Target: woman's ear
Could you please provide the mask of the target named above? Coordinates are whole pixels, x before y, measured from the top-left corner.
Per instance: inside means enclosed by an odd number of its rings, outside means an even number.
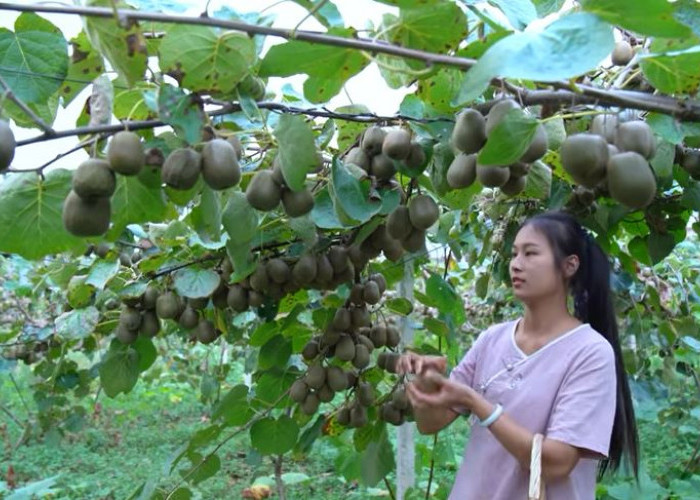
[[[580,264],[579,257],[576,255],[569,255],[565,260],[563,264],[563,272],[566,279],[569,279],[574,276],[578,269]]]

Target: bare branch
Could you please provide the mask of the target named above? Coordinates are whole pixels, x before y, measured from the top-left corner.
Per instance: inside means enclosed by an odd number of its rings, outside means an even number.
[[[2,93],[6,98],[15,103],[40,129],[44,131],[46,135],[50,135],[54,133],[53,129],[48,125],[32,110],[20,99],[15,95],[10,87],[0,75],[0,85],[6,90]]]

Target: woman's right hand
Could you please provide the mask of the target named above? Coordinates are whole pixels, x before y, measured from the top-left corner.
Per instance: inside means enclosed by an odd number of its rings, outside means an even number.
[[[415,374],[420,375],[429,370],[434,370],[441,374],[444,374],[446,370],[447,362],[446,358],[442,356],[424,355],[420,355],[412,352],[408,352],[401,355],[397,363],[396,368],[397,374]]]

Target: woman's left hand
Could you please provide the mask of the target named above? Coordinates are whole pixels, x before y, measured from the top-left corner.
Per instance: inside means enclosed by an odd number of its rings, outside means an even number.
[[[420,378],[406,385],[406,392],[412,405],[418,408],[433,407],[438,406],[448,408],[463,408],[470,411],[473,403],[478,395],[471,387],[446,378],[434,371],[429,371]]]

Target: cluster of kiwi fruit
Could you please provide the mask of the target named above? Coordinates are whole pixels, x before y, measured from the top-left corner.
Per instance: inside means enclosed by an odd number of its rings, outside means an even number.
[[[478,154],[497,125],[501,123],[509,111],[522,108],[517,102],[511,99],[504,99],[495,103],[485,118],[478,110],[471,108],[464,109],[456,115],[455,122],[451,137],[451,144],[457,154],[448,169],[446,179],[449,186],[453,189],[461,189],[469,187],[478,179],[483,186],[493,188],[498,187],[502,193],[508,196],[514,196],[525,190],[526,178],[531,163],[545,155],[548,149],[548,137],[543,124],[538,124],[530,144],[518,161],[509,165],[483,165],[478,162]]]
[[[273,161],[272,169],[264,169],[256,172],[247,187],[245,193],[248,203],[254,208],[261,211],[271,211],[277,209],[281,202],[285,212],[289,217],[299,217],[305,215],[313,209],[314,203],[313,195],[307,187],[294,191],[289,188],[282,172],[280,157],[276,156]],[[316,156],[318,160],[314,170],[318,171],[323,165],[323,159],[319,152]]]
[[[141,248],[137,248],[129,249],[125,246],[118,250],[115,246],[114,251],[118,251],[119,261],[122,266],[131,267],[136,263],[142,259],[143,255]],[[106,258],[111,254],[113,247],[108,243],[103,241],[89,247],[88,250],[88,254],[94,253],[98,257],[102,259]]]
[[[226,138],[214,137],[204,143],[201,149],[201,153],[190,147],[184,147],[175,149],[166,157],[161,170],[162,181],[168,186],[177,190],[188,190],[195,186],[201,174],[202,178],[207,185],[215,190],[227,189],[238,184],[241,178],[241,171],[239,162],[243,154],[243,149],[239,138],[235,135],[231,135]]]
[[[399,205],[388,216],[386,222],[386,233],[398,243],[402,249],[408,252],[417,252],[425,249],[425,242],[426,230],[438,220],[440,213],[437,203],[428,195],[420,194],[410,198],[407,205]]]
[[[562,166],[577,184],[585,188],[609,194],[613,199],[633,210],[645,208],[653,201],[657,187],[656,180],[652,169],[648,161],[656,154],[656,140],[649,125],[639,119],[621,123],[615,114],[599,114],[592,119],[589,132],[571,135],[564,140],[560,150]]]
[[[405,421],[413,419],[413,410],[407,395],[403,384],[399,384],[391,394],[390,398],[382,404],[379,414],[380,418],[386,422],[396,426],[401,426]]]
[[[413,140],[410,132],[403,128],[393,128],[387,129],[374,125],[365,130],[361,137],[359,146],[354,147],[349,150],[344,158],[345,163],[351,163],[361,168],[379,181],[387,181],[393,178],[397,171],[396,162],[401,162],[411,169],[418,168],[425,164],[427,159],[423,148],[417,141]]]
[[[0,119],[0,173],[1,173],[8,169],[11,163],[14,158],[16,146],[16,140],[8,122]]]

